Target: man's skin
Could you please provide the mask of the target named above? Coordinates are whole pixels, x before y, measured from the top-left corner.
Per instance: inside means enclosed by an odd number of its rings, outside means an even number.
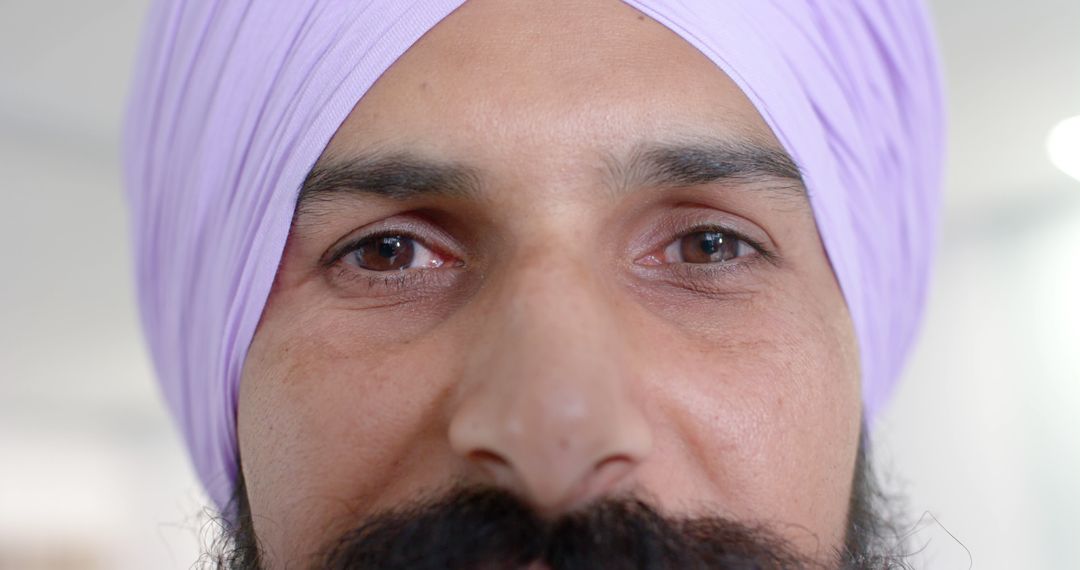
[[[740,521],[765,523],[808,556],[824,560],[843,543],[860,427],[859,364],[851,321],[815,226],[804,188],[773,162],[781,143],[734,82],[682,38],[617,0],[470,0],[411,47],[360,100],[319,160],[324,172],[356,160],[379,167],[368,190],[348,191],[331,176],[302,203],[243,371],[238,416],[240,456],[254,525],[266,568],[305,567],[325,543],[364,518],[454,482],[495,485],[518,494],[540,513],[553,517],[615,493],[637,493],[673,514],[716,513]],[[413,184],[390,169],[420,162],[454,167],[456,175]],[[734,176],[700,168],[701,152],[685,152],[687,146],[743,162]],[[713,260],[708,247],[721,232],[728,259]],[[643,175],[661,157],[661,172]],[[413,263],[399,267],[411,245]],[[365,241],[371,235],[401,239]]]

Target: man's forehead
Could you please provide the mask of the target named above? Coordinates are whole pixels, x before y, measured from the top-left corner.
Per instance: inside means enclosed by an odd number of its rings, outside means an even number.
[[[397,141],[410,148],[421,145],[445,155],[469,154],[479,161],[492,148],[552,156],[560,147],[576,158],[585,156],[574,144],[597,146],[602,152],[630,153],[644,144],[688,137],[749,138],[779,146],[775,136],[741,89],[717,66],[683,38],[619,0],[596,2],[469,2],[435,26],[400,57],[374,84],[345,120],[329,144],[327,154],[343,155],[361,146],[384,146],[378,141]],[[555,5],[574,5],[578,11],[568,15]]]

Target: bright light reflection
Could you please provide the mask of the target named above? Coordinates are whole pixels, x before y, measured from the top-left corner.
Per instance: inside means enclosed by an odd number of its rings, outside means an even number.
[[[1080,180],[1080,114],[1063,120],[1053,127],[1047,139],[1047,149],[1051,162],[1058,168],[1076,180]]]

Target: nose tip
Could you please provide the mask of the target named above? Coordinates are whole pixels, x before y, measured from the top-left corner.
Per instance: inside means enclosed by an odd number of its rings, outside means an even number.
[[[607,414],[590,415],[556,426],[539,427],[533,422],[531,430],[521,421],[496,421],[492,423],[478,423],[467,414],[459,414],[451,425],[450,438],[453,446],[487,482],[516,493],[528,502],[543,516],[553,516],[571,510],[591,500],[609,493],[620,485],[651,450],[651,436],[642,423],[631,418],[614,418]]]

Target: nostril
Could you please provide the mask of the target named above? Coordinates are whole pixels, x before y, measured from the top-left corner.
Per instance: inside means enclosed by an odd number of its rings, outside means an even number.
[[[621,454],[609,456],[593,464],[592,470],[586,473],[558,504],[546,510],[550,513],[556,513],[577,508],[601,496],[616,493],[618,488],[633,470],[635,463],[632,457],[628,455]]]
[[[616,455],[609,456],[596,463],[594,470],[598,472],[610,466],[617,466],[621,465],[626,466],[634,462],[630,456],[623,454],[618,454]]]
[[[509,466],[509,462],[500,455],[491,451],[483,449],[477,449],[468,453],[468,459],[473,462],[486,465],[493,464],[502,467]]]
[[[499,485],[507,485],[513,482],[513,469],[509,461],[501,455],[495,452],[485,449],[476,449],[468,453],[466,457],[469,463],[478,471],[488,478],[489,482]]]
[[[609,493],[634,469],[635,462],[631,456],[619,454],[607,457],[595,464],[592,474],[588,477],[584,490],[586,497]]]

